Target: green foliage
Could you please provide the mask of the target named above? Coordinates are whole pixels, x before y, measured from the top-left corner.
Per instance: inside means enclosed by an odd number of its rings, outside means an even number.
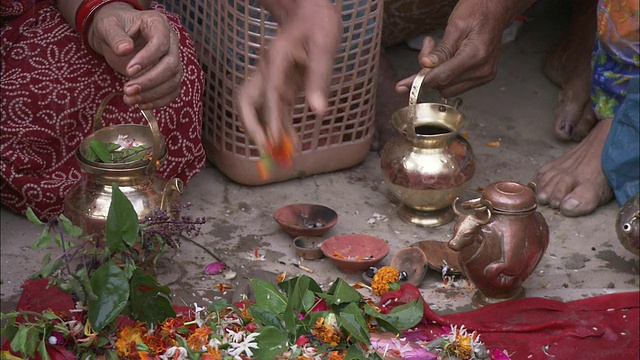
[[[56,245],[62,252],[54,257],[50,251],[44,255],[41,269],[30,277],[31,279],[48,278],[51,284],[72,295],[86,307],[88,321],[96,335],[95,341],[76,342],[74,352],[85,358],[96,358],[91,348],[103,346],[109,343],[108,336],[116,328],[117,318],[121,315],[150,324],[157,323],[176,315],[171,303],[171,292],[168,287],[160,285],[154,277],[146,274],[138,266],[143,258],[135,248],[143,248],[144,228],[140,225],[138,216],[129,200],[115,183],[114,186],[105,229],[105,241],[95,234],[85,235],[82,230],[63,215],[54,218],[45,223],[39,219],[31,209],[27,209],[26,216],[33,224],[45,227],[32,246],[34,250],[46,249]],[[2,315],[3,324],[2,334],[10,343],[12,350],[26,358],[33,358],[37,354],[43,359],[48,359],[46,343],[53,330],[68,335],[68,328],[58,325],[62,320],[48,310],[41,314],[22,311],[15,311]],[[102,354],[107,359],[117,359],[114,351],[107,351]],[[165,245],[151,244],[155,250]],[[198,222],[188,224],[191,231]],[[93,150],[102,151],[99,145]],[[159,238],[154,234],[151,240]]]
[[[347,349],[345,359],[380,359],[379,355],[369,353],[364,350],[370,346],[370,334],[369,323],[375,322],[379,325],[384,322],[384,329],[398,333],[400,329],[407,329],[416,325],[422,318],[423,304],[419,301],[400,306],[387,315],[378,312],[365,302],[360,293],[339,277],[325,294],[313,279],[305,275],[301,276],[279,283],[277,287],[269,282],[257,279],[250,280],[255,297],[255,304],[250,306],[249,310],[254,322],[260,326],[257,339],[258,347],[254,352],[257,358],[263,359],[272,358],[286,350],[282,348],[285,343],[294,344],[300,336],[309,336],[313,331],[316,320],[320,318],[336,318],[337,326],[344,335],[340,343],[331,349],[339,350]],[[323,298],[328,306],[328,310],[314,311],[314,309]],[[319,349],[329,348],[329,344],[317,344]]]
[[[114,163],[133,162],[139,160],[144,159],[151,147],[140,145],[126,149],[115,143],[105,143],[98,140],[93,140],[89,142],[89,146],[85,152],[84,157],[91,161],[105,163]]]

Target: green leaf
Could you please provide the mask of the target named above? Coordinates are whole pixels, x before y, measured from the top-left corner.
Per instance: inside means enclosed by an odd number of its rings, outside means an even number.
[[[38,354],[40,355],[40,359],[43,360],[50,360],[50,357],[46,348],[46,341],[49,341],[46,339],[44,339],[40,341],[38,345]]]
[[[29,358],[33,358],[35,354],[38,344],[39,337],[37,330],[30,326],[27,326],[23,324],[20,324],[17,332],[10,344],[12,350],[19,352],[20,354]]]
[[[51,240],[50,231],[50,227],[46,226],[41,233],[38,238],[31,247],[32,250],[36,250],[45,248],[49,246],[50,246]]]
[[[115,320],[127,303],[130,290],[128,281],[123,271],[112,261],[108,261],[97,269],[91,277],[90,282],[93,291],[97,297],[96,299],[89,299],[88,306],[88,318],[95,332],[99,332],[103,329],[110,323]]]
[[[43,258],[43,264],[41,269],[39,272],[35,273],[28,278],[32,280],[42,278],[47,278],[61,267],[64,261],[60,258],[57,258],[53,261],[51,261],[51,253],[47,253]]]
[[[44,223],[38,218],[30,207],[26,209],[26,214],[25,214],[28,220],[30,221],[35,225],[42,225],[46,224]]]
[[[119,188],[118,184],[113,184],[111,201],[106,222],[106,242],[109,249],[113,252],[123,252],[127,250],[126,245],[133,246],[137,239],[138,233],[139,220],[134,208],[130,201]]]
[[[349,303],[340,313],[336,315],[339,325],[347,331],[352,337],[361,342],[369,343],[370,338],[369,333],[365,319],[360,308],[354,303]]]
[[[307,290],[304,294],[302,301],[302,309],[306,312],[307,312],[314,306],[316,302],[316,298],[315,294],[311,291]]]
[[[343,280],[338,278],[331,287],[327,293],[331,296],[327,300],[328,305],[337,305],[352,302],[358,302],[362,299],[362,295],[356,290]]]
[[[3,313],[2,320],[5,321],[4,325],[1,332],[0,333],[0,337],[6,336],[7,340],[12,341],[14,338],[18,330],[18,326],[16,326],[15,322],[16,318],[17,317],[13,316],[6,318]]]
[[[424,309],[421,298],[420,300],[401,305],[394,308],[387,314],[382,314],[367,305],[364,308],[366,314],[387,322],[399,330],[409,329],[417,324],[422,320]]]
[[[171,304],[171,292],[169,288],[165,286],[160,286],[158,282],[152,276],[144,274],[142,269],[136,268],[133,273],[130,281],[131,291],[131,310],[134,320],[140,320],[149,324],[163,321],[170,317],[175,317],[176,313]]]
[[[251,279],[250,282],[255,294],[255,301],[259,308],[268,309],[277,314],[282,315],[287,307],[287,300],[283,294],[277,289],[275,285],[267,281],[259,279]]]
[[[83,231],[80,227],[76,226],[63,214],[62,213],[59,217],[59,218],[62,224],[63,229],[67,235],[76,238],[80,237],[82,235]]]
[[[98,140],[94,140],[90,141],[89,146],[91,149],[100,160],[104,163],[111,163],[110,152],[108,149],[106,144]]]
[[[366,356],[363,350],[360,346],[349,346],[347,349],[346,354],[345,352],[344,360],[370,360],[374,358],[368,357]]]
[[[287,341],[287,340],[283,332],[276,328],[272,327],[263,327],[257,330],[259,336],[255,339],[259,349],[252,349],[255,359],[275,359],[276,356],[287,350],[284,345]]]
[[[285,329],[282,324],[282,320],[278,314],[251,304],[249,309],[250,313],[253,317],[257,325],[265,326],[269,326],[277,328],[284,333]]]
[[[115,350],[107,350],[104,355],[105,356],[105,360],[118,360],[117,353]]]
[[[99,159],[95,152],[90,148],[92,147],[88,147],[84,155],[89,161],[97,162]]]

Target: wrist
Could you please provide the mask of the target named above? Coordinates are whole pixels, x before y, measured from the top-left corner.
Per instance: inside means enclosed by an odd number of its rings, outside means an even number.
[[[96,58],[102,58],[94,49],[92,40],[93,40],[94,35],[92,30],[95,17],[99,10],[108,5],[114,3],[126,3],[138,10],[144,10],[137,0],[83,0],[81,4],[78,7],[75,14],[75,23],[81,42],[92,56]]]

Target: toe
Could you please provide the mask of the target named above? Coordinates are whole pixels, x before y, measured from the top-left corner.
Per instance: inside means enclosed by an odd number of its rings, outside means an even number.
[[[560,208],[562,214],[568,217],[576,217],[586,215],[592,213],[597,207],[599,203],[599,199],[591,192],[585,191],[581,188],[578,188],[564,198]]]
[[[574,130],[571,140],[575,142],[578,142],[585,138],[594,126],[596,123],[596,117],[593,109],[589,103],[585,107],[582,115]]]

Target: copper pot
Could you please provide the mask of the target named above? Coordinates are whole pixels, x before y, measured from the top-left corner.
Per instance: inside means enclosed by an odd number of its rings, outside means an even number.
[[[63,214],[84,230],[85,234],[94,234],[103,235],[110,205],[114,183],[124,193],[131,202],[140,220],[150,211],[158,207],[169,211],[172,204],[180,201],[180,195],[183,190],[183,182],[177,178],[166,180],[156,175],[157,165],[163,163],[166,156],[166,147],[153,112],[142,109],[142,113],[149,126],[141,125],[123,124],[101,128],[101,116],[107,104],[117,93],[112,93],[103,100],[98,109],[94,121],[94,132],[83,140],[75,153],[78,162],[85,175],[73,186],[65,197]],[[118,163],[102,163],[89,160],[85,154],[91,140],[99,140],[104,143],[115,143],[119,135],[125,135],[152,149],[150,159]]]
[[[386,143],[381,153],[381,169],[391,191],[402,204],[399,213],[400,217],[409,222],[422,226],[439,226],[447,223],[454,219],[454,214],[451,208],[454,199],[462,194],[475,172],[475,159],[470,145],[459,132],[464,124],[464,115],[458,108],[462,101],[458,99],[450,106],[444,98],[441,103],[417,103],[420,88],[428,69],[423,69],[415,78],[413,82],[408,106],[395,112],[391,120],[398,133]]]
[[[459,259],[463,274],[475,285],[477,291],[473,298],[474,304],[481,305],[525,296],[522,284],[533,272],[547,248],[549,241],[549,231],[548,226],[542,214],[536,211],[535,184],[525,186],[516,182],[497,182],[486,187],[481,197],[463,202],[458,209],[457,198],[453,208],[459,217],[454,229],[454,234],[448,245],[453,250],[459,252]]]

